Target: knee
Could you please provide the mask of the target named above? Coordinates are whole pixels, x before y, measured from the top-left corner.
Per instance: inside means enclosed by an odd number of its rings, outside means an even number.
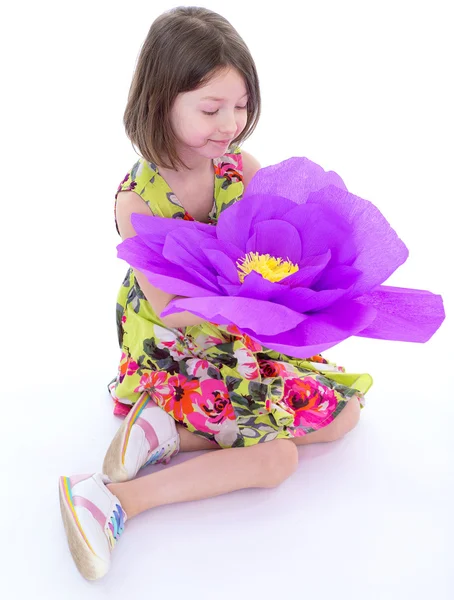
[[[360,419],[360,414],[361,410],[359,402],[356,396],[353,396],[339,415],[334,420],[327,429],[329,428],[329,441],[335,441],[342,438],[346,434],[355,428]]]
[[[265,483],[263,487],[273,488],[279,485],[295,472],[298,464],[298,451],[296,446],[289,440],[283,439],[279,439],[264,444],[263,470]]]

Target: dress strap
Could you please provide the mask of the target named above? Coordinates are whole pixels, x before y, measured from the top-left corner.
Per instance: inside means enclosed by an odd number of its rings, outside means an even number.
[[[242,198],[244,190],[243,177],[243,162],[240,146],[231,146],[226,154],[214,160],[215,180],[215,197],[217,217],[227,208]]]

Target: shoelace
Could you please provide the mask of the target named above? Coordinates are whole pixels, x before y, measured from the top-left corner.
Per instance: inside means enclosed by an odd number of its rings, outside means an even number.
[[[124,530],[124,512],[120,504],[116,504],[115,508],[112,513],[110,520],[107,524],[106,531],[109,542],[111,549],[113,549],[120,536]]]

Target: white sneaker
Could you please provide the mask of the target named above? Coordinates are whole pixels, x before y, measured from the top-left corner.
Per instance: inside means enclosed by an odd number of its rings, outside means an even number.
[[[70,477],[60,477],[59,484],[59,491],[61,512],[70,550],[77,567],[81,574],[88,580],[95,580],[104,576],[110,568],[110,555],[119,537],[123,531],[127,517],[118,498],[111,493],[106,484],[111,482],[105,475],[98,473],[90,475],[77,475]]]
[[[140,469],[152,464],[167,463],[179,452],[179,437],[174,419],[153,401],[148,394],[143,394],[130,411],[114,437],[105,456],[102,471],[114,482],[123,482],[134,478]]]

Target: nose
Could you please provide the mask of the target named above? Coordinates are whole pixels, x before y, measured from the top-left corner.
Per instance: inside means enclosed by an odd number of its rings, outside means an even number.
[[[218,125],[219,132],[226,136],[226,138],[234,135],[237,129],[237,125],[235,116],[235,112],[230,111],[226,111]]]

